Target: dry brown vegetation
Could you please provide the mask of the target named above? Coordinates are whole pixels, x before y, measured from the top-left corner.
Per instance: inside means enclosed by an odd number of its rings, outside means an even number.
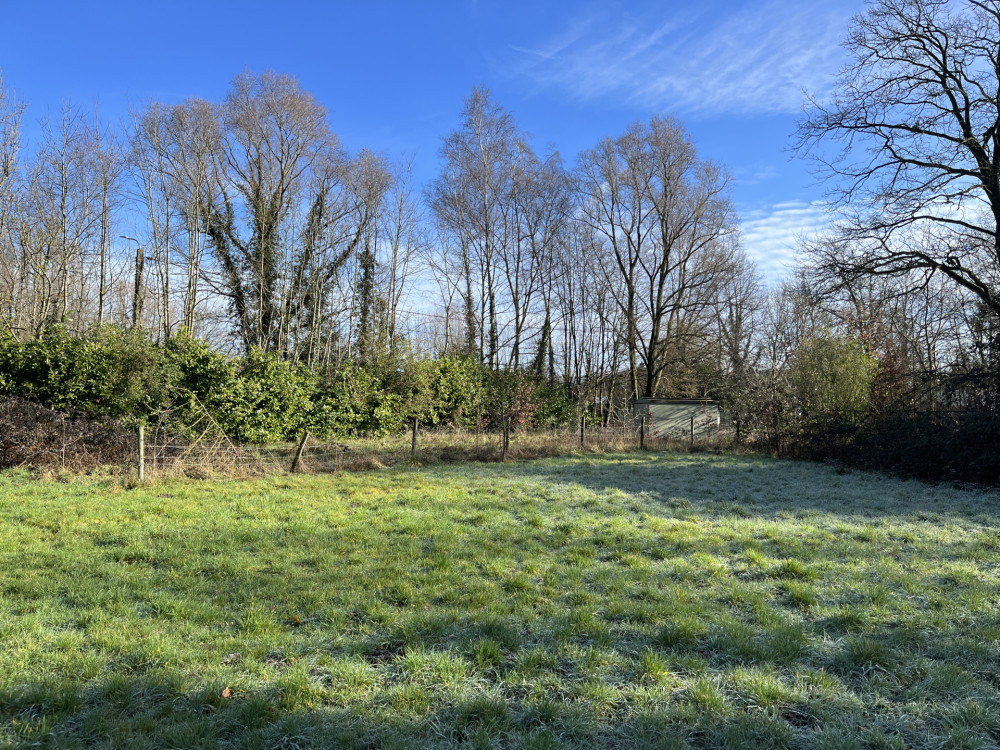
[[[419,433],[416,452],[411,453],[411,436],[406,434],[371,440],[358,439],[308,446],[303,454],[298,471],[318,473],[346,470],[357,471],[384,468],[401,464],[410,464],[423,466],[446,463],[518,461],[575,455],[613,453],[636,450],[640,448],[638,436],[631,429],[613,428],[588,429],[582,446],[578,430],[550,430],[512,433],[506,451],[501,448],[501,435],[463,430],[428,431]],[[723,441],[698,442],[691,446],[690,441],[670,439],[646,439],[646,450],[700,451],[721,449]],[[281,446],[262,451],[261,458],[280,470],[288,470],[294,457],[295,446]]]
[[[83,473],[90,472],[101,466],[133,464],[136,451],[136,437],[119,423],[102,421],[91,416],[69,415],[50,409],[23,398],[6,397],[0,399],[0,468],[27,467],[38,469],[60,469]]]

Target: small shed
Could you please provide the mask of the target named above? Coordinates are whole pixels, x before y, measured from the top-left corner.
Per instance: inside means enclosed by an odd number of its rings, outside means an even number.
[[[722,413],[718,402],[707,399],[638,398],[633,402],[633,413],[636,418],[642,418],[650,435],[655,437],[670,438],[690,438],[692,434],[695,439],[712,439],[718,437],[722,422]]]

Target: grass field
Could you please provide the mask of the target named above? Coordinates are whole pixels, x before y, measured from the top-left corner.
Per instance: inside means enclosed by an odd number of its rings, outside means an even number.
[[[244,482],[171,481],[131,490],[106,480],[40,481],[13,474],[0,479],[0,744],[51,747],[513,747],[994,748],[1000,738],[1000,510],[997,496],[753,457],[637,453],[542,460],[517,464],[444,465],[325,476],[282,476]]]

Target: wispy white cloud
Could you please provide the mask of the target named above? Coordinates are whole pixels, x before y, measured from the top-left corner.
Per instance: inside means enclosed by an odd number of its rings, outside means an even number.
[[[743,187],[754,186],[776,179],[780,176],[780,171],[774,163],[758,162],[746,164],[735,167],[731,171],[734,181]]]
[[[744,1],[724,12],[710,1],[695,11],[662,10],[673,4],[659,4],[656,12],[616,16],[605,10],[575,21],[550,41],[534,49],[518,49],[517,71],[544,86],[559,86],[580,99],[615,98],[639,105],[700,114],[798,112],[804,100],[803,89],[821,95],[829,89],[842,60],[839,43],[845,34],[849,17],[861,4],[854,0],[808,3],[795,0]]]
[[[789,201],[776,204],[768,208],[745,212],[741,221],[741,232],[744,245],[748,253],[756,262],[762,274],[770,281],[775,281],[787,275],[794,265],[796,247],[802,241],[816,238],[830,228],[830,220],[826,204],[819,201],[808,203],[801,201]]]

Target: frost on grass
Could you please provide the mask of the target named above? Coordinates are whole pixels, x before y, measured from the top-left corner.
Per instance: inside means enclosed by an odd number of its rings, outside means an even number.
[[[998,684],[1000,553],[996,496],[860,474],[839,474],[822,466],[718,455],[622,454],[512,464],[403,468],[372,474],[288,477],[229,483],[177,481],[131,491],[95,480],[63,483],[0,479],[0,744],[94,746],[455,747],[988,747],[1000,736]]]

